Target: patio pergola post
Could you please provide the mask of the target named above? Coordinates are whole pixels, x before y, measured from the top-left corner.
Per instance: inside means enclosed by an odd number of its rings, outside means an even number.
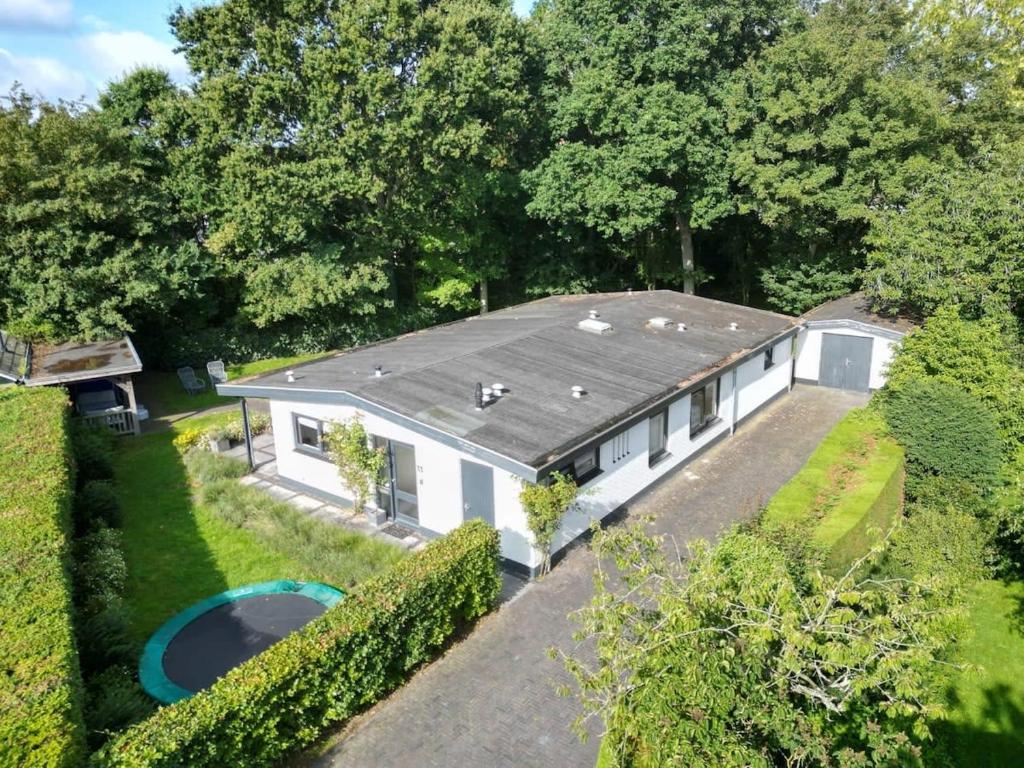
[[[246,398],[242,397],[240,401],[242,417],[243,431],[246,449],[246,453],[250,470],[255,470],[255,465],[254,452],[251,433],[248,407]]]

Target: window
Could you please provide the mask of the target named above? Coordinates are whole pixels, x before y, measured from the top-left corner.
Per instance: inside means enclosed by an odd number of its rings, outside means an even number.
[[[599,448],[595,447],[580,455],[579,455],[560,471],[571,476],[577,484],[581,486],[601,473],[600,465]]]
[[[612,443],[612,463],[617,463],[623,460],[630,455],[629,434],[628,429],[614,436]]]
[[[719,379],[716,380],[691,393],[690,416],[690,433],[691,439],[716,420],[718,411]]]
[[[774,347],[770,347],[764,351],[764,370],[768,370],[773,367],[774,363]]]
[[[305,416],[293,414],[295,441],[296,448],[300,451],[322,455],[326,452],[323,439],[324,431],[324,423],[320,420]]]
[[[649,420],[649,466],[652,466],[667,455],[668,417],[668,411],[665,409],[651,416]]]

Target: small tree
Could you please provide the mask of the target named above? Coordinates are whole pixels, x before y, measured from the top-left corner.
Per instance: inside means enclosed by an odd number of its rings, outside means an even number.
[[[371,489],[378,479],[385,466],[386,455],[383,449],[373,448],[360,416],[356,415],[345,421],[331,421],[330,429],[324,436],[330,457],[337,466],[340,478],[353,495],[353,505],[356,512],[360,513],[364,510],[366,501]]]
[[[573,478],[560,472],[554,472],[550,475],[549,482],[537,484],[525,483],[520,493],[520,500],[527,514],[527,525],[534,538],[534,546],[542,554],[541,575],[550,571],[551,552],[551,544],[560,527],[564,515],[575,506],[580,491]]]

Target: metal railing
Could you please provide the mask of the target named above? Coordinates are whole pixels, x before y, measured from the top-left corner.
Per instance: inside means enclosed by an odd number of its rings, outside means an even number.
[[[97,414],[88,415],[79,417],[82,421],[91,426],[103,426],[120,435],[136,434],[136,413],[124,407],[119,409]]]

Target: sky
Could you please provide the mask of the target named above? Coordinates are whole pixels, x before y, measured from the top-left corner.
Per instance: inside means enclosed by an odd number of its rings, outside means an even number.
[[[166,21],[177,5],[194,5],[187,0],[0,0],[0,94],[6,93],[16,80],[31,93],[53,100],[60,98],[93,102],[105,84],[140,65],[157,66],[167,71],[179,83],[188,82],[188,69],[182,56],[174,52],[176,42]],[[514,0],[516,12],[526,15],[534,0]]]

